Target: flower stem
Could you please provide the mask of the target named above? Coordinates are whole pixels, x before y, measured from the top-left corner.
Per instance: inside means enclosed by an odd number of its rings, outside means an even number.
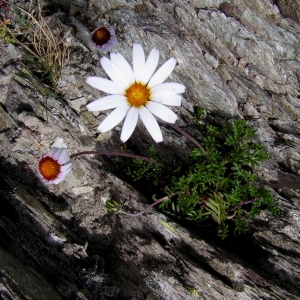
[[[180,128],[175,124],[170,123],[169,125],[173,127],[173,128],[179,132],[191,141],[205,154],[206,157],[207,155],[207,154],[203,147],[192,137]]]
[[[131,217],[135,217],[139,216],[143,214],[148,210],[152,208],[154,206],[160,203],[169,198],[169,196],[164,196],[166,197],[163,197],[157,200],[153,203],[151,204],[141,211],[137,213],[131,213],[123,211],[118,212],[126,215],[127,215]],[[170,198],[177,194],[178,193],[173,193],[170,197]]]
[[[163,167],[164,165],[156,161],[149,158],[132,154],[119,152],[101,151],[84,151],[82,152],[76,153],[71,155],[70,158],[72,159],[79,156],[93,154],[107,155],[116,156],[120,156],[129,157],[137,159],[140,159],[157,165]]]
[[[257,197],[253,198],[248,201],[241,202],[235,205],[231,208],[226,211],[227,214],[229,211],[233,211],[239,207],[243,206],[241,205],[245,205],[251,203],[252,203],[258,200],[258,198]]]

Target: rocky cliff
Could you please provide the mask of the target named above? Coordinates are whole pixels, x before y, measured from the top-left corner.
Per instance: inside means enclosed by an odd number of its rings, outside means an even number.
[[[300,283],[299,273],[300,261],[299,245],[300,211],[299,179],[300,113],[300,0],[233,0],[226,3],[220,0],[172,0],[130,1],[122,0],[64,1],[50,0],[43,3],[44,17],[55,37],[60,37],[66,50],[61,70],[56,82],[56,92],[49,92],[39,73],[29,73],[23,59],[31,55],[20,43],[8,44],[0,43],[0,166],[1,180],[0,196],[0,294],[3,299],[263,299],[299,299]],[[254,219],[249,221],[249,231],[239,236],[231,235],[222,242],[215,234],[215,229],[199,224],[180,222],[153,210],[138,218],[109,214],[103,203],[108,199],[118,199],[127,210],[139,211],[151,201],[151,196],[128,184],[109,171],[110,157],[88,156],[76,159],[73,169],[62,183],[55,185],[44,185],[37,176],[35,161],[53,145],[66,144],[70,153],[93,149],[119,151],[123,146],[119,138],[120,126],[107,133],[98,134],[96,128],[107,112],[95,114],[86,111],[85,103],[104,95],[85,83],[85,77],[93,75],[107,78],[98,60],[106,53],[99,53],[89,42],[89,32],[101,25],[109,25],[115,27],[118,43],[114,50],[120,52],[131,62],[132,43],[140,42],[147,53],[154,47],[160,50],[160,64],[170,57],[175,57],[178,63],[169,80],[186,85],[182,106],[173,110],[179,115],[178,125],[201,141],[201,134],[194,125],[196,108],[204,108],[207,120],[217,123],[229,118],[244,118],[256,134],[257,141],[263,144],[271,158],[256,169],[261,183],[268,187],[276,199],[281,212],[278,217],[264,210]],[[182,157],[194,146],[162,121],[164,141],[156,146],[166,156]],[[143,155],[153,141],[141,122],[127,144],[128,150]],[[18,25],[16,16],[26,16],[19,8],[12,9],[14,4],[32,12],[35,4],[14,1],[9,14],[12,28],[27,29]]]

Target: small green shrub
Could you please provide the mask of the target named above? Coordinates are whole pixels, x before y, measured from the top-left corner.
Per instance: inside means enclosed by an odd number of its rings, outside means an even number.
[[[218,235],[223,239],[229,234],[228,219],[232,220],[235,225],[234,230],[238,235],[246,230],[247,218],[256,216],[264,204],[275,214],[280,213],[269,192],[258,184],[253,168],[262,161],[269,158],[263,147],[252,142],[254,135],[252,130],[247,127],[245,120],[230,120],[221,127],[209,125],[200,125],[204,137],[201,143],[205,152],[197,148],[193,149],[190,154],[190,162],[187,168],[177,163],[172,166],[161,167],[141,160],[133,160],[127,168],[126,174],[136,181],[142,180],[152,184],[149,188],[155,187],[161,190],[167,187],[167,200],[161,202],[159,208],[165,213],[191,221],[200,220],[211,217],[218,225]],[[154,146],[149,148],[149,156],[154,160],[158,160]],[[159,186],[162,181],[164,186]]]

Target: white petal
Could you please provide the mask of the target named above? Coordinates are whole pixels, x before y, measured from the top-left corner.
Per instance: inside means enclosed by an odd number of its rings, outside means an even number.
[[[54,147],[52,147],[47,153],[42,156],[43,157],[48,156],[52,157],[53,156],[53,152],[54,153],[60,148]]]
[[[131,106],[125,105],[127,106],[120,106],[118,107],[109,114],[106,118],[98,127],[98,131],[103,132],[104,132],[108,131],[114,127],[122,121],[126,115],[130,107]]]
[[[152,137],[156,142],[160,142],[163,141],[163,137],[159,126],[156,120],[149,110],[146,107],[142,106],[143,107],[139,108],[139,114],[146,128]]]
[[[157,85],[156,85],[151,89],[151,93],[154,95],[156,93],[160,94],[169,93],[176,93],[174,94],[184,93],[185,91],[185,86],[181,84],[177,83],[162,83]]]
[[[93,87],[100,90],[110,94],[122,94],[124,93],[124,89],[121,88],[116,85],[113,81],[106,79],[98,77],[88,77],[86,80],[87,83]]]
[[[38,160],[37,167],[36,169],[40,177],[40,178],[44,183],[45,181],[43,174],[40,172],[39,168],[39,164],[40,160]]]
[[[151,101],[149,101],[146,106],[152,113],[164,121],[170,123],[175,123],[175,122],[177,119],[177,115],[171,110],[163,105],[162,104]]]
[[[117,66],[120,71],[121,69],[123,73],[130,83],[134,83],[135,81],[135,79],[133,71],[127,60],[124,57],[124,56],[119,53],[111,53],[110,56],[112,62]]]
[[[95,100],[92,102],[86,105],[87,109],[90,111],[99,111],[106,110],[118,107],[126,104],[126,100],[125,96],[121,95],[111,95]]]
[[[142,83],[146,84],[148,83],[156,68],[158,64],[159,58],[159,51],[156,49],[152,49],[148,57],[144,66],[142,75],[141,80]]]
[[[142,47],[139,43],[135,43],[134,45],[133,43],[133,68],[134,76],[136,81],[139,82],[141,81],[142,74],[145,63],[145,60],[144,51]]]
[[[153,87],[158,84],[162,83],[172,72],[176,64],[176,60],[175,58],[171,58],[163,64],[157,71],[153,76],[149,82],[148,87],[152,88]]]
[[[165,105],[176,106],[180,106],[181,104],[181,96],[176,94],[162,94],[164,95],[153,96],[151,97],[151,101],[154,101]]]
[[[60,159],[61,154],[65,148],[56,148],[56,150],[57,151],[53,152],[52,157],[54,160],[59,161]]]
[[[107,74],[114,83],[121,88],[125,90],[130,84],[130,82],[129,82],[118,68],[118,67],[113,64],[107,57],[102,57],[100,60],[100,62],[103,68]]]
[[[58,177],[53,180],[45,181],[46,182],[49,184],[57,184],[61,182],[64,178],[66,176],[62,177]]]
[[[72,167],[73,163],[71,162],[70,162],[66,164],[62,166],[61,165],[60,171],[62,174],[66,175]]]
[[[120,139],[124,142],[125,142],[129,139],[133,132],[136,126],[138,119],[138,109],[134,107],[131,107],[126,116],[122,130]]]
[[[62,150],[58,159],[58,162],[62,165],[63,165],[70,161],[70,158],[68,152],[66,148],[62,148]]]

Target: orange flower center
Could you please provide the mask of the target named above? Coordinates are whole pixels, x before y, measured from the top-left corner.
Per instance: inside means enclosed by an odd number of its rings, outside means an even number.
[[[40,160],[38,167],[40,172],[44,178],[45,179],[49,181],[57,178],[59,173],[60,173],[60,164],[52,158],[47,156]]]
[[[125,96],[127,101],[130,105],[138,108],[144,105],[148,102],[150,96],[150,92],[149,88],[142,84],[138,83],[133,83],[125,92]]]
[[[92,39],[95,44],[98,45],[102,46],[102,45],[106,44],[109,40],[111,36],[111,35],[108,29],[104,27],[99,27],[92,35]]]

